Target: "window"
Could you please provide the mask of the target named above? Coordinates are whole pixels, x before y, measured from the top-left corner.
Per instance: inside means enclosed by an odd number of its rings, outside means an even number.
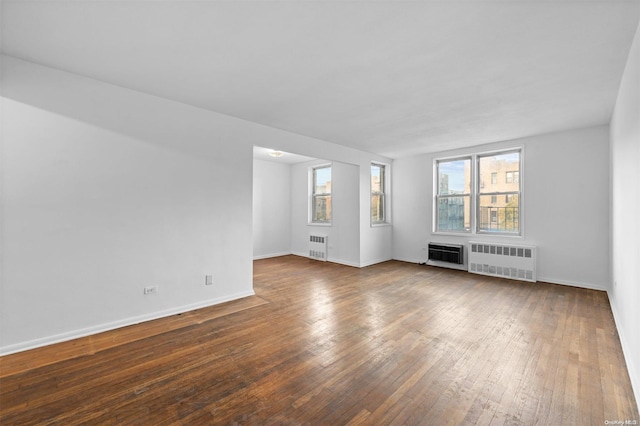
[[[373,163],[371,165],[371,224],[380,224],[386,222],[386,195],[385,191],[386,185],[386,166],[381,164]]]
[[[521,149],[515,149],[485,154],[478,154],[460,158],[435,160],[435,173],[434,228],[435,232],[449,232],[517,235],[521,235],[521,187],[520,182],[521,160]],[[504,180],[497,178],[505,175]],[[490,181],[492,185],[484,185]]]
[[[436,211],[436,231],[445,232],[469,232],[471,228],[471,187],[470,183],[471,169],[471,157],[436,161],[436,178],[437,184],[435,201]]]
[[[328,165],[321,166],[312,168],[311,223],[330,223],[332,210],[331,195],[332,188],[331,179],[331,166]]]
[[[477,196],[477,232],[485,233],[520,234],[520,188],[519,181],[520,159],[520,150],[514,150],[477,156],[478,172],[479,177],[504,171],[506,176],[505,183],[494,185],[490,188],[479,188]],[[497,199],[504,200],[504,203],[496,203]]]
[[[519,171],[508,171],[510,172],[506,172],[506,183],[510,184],[511,183],[519,183]]]

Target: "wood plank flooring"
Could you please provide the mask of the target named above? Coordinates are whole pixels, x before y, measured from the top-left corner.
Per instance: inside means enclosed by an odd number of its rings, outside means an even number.
[[[372,425],[398,424],[507,425],[602,425],[607,421],[640,421],[606,293],[551,284],[519,282],[394,261],[361,269],[289,256],[254,262],[254,288],[258,296],[98,335],[0,358],[0,424],[131,424],[152,425],[247,424]]]

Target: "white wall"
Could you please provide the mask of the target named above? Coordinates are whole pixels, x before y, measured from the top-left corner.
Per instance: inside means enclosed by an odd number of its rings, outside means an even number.
[[[253,170],[253,257],[257,259],[291,254],[291,165],[254,159]]]
[[[0,353],[4,354],[68,339],[252,294],[252,192],[253,146],[282,146],[290,151],[317,157],[322,152],[363,162],[381,158],[319,140],[274,129],[2,55],[2,186],[0,316]],[[143,287],[158,284],[159,294],[144,297]],[[214,286],[204,286],[204,274],[213,274]]]
[[[314,157],[343,160],[355,164],[338,170],[349,183],[336,196],[346,204],[358,199],[360,218],[368,212],[368,170],[357,177],[358,166],[388,159],[327,142],[251,123],[2,55],[2,193],[0,291],[0,353],[8,353],[60,341],[252,294],[253,224],[253,145],[267,146]],[[372,232],[368,221],[357,221],[351,213],[337,222],[336,260],[361,265],[360,234]],[[391,253],[391,231],[373,247],[367,247],[367,253]],[[257,250],[268,255],[284,246],[284,239],[271,248],[257,244]],[[159,286],[159,294],[144,297],[142,289],[151,285]],[[214,286],[204,286],[204,275],[213,274]]]
[[[209,158],[183,154],[15,101],[3,99],[2,176],[3,181],[2,266],[2,352],[20,349],[120,325],[253,294],[250,255],[246,248],[250,244],[251,170],[237,160],[241,158],[236,149],[225,150],[231,159],[219,165]],[[159,294],[144,297],[143,286],[159,286]],[[204,286],[205,273],[214,275],[214,286]],[[222,185],[233,176],[234,187]],[[229,207],[229,199],[234,199],[233,208]]]
[[[370,172],[370,165],[371,159],[360,167],[360,227],[361,231],[360,246],[360,266],[367,266],[388,260],[392,258],[392,243],[393,229],[391,224],[395,223],[392,211],[394,203],[394,195],[392,190],[386,194],[386,200],[390,204],[388,221],[388,225],[383,225],[371,226],[370,193],[371,195]],[[384,162],[389,166],[386,171],[386,178],[393,182],[394,169],[389,162]]]
[[[357,167],[359,171],[357,175],[350,174],[350,178],[356,185],[357,193],[348,195],[359,203],[358,212],[358,222],[352,225],[358,228],[357,232],[349,228],[349,235],[357,235],[359,248],[347,247],[335,247],[333,253],[340,252],[340,257],[335,260],[348,264],[352,264],[354,253],[359,252],[357,259],[352,265],[362,267],[392,259],[392,236],[393,228],[389,226],[382,226],[372,227],[370,219],[370,166],[372,161],[391,164],[391,159],[330,143],[319,144],[308,138],[303,141],[295,141],[288,138],[282,138],[275,143],[268,145],[269,148],[303,155],[316,158],[322,158],[324,162],[336,162]],[[308,177],[304,177],[304,182],[299,181],[302,177],[292,177],[292,195],[302,190],[305,195],[309,192],[305,185],[303,190],[301,184],[306,185]],[[308,246],[303,250],[294,232],[292,251],[299,254],[308,251]],[[292,210],[292,224],[296,222],[297,212]],[[346,237],[340,236],[340,241],[347,242]],[[393,174],[393,167],[388,172],[390,178]],[[349,192],[354,189],[349,185]],[[304,225],[297,224],[297,229]],[[393,205],[393,194],[390,198]],[[345,226],[341,225],[344,231]]]
[[[606,290],[610,281],[608,254],[609,248],[608,225],[609,221],[608,174],[608,128],[604,126],[538,136],[481,146],[466,150],[450,151],[395,160],[393,166],[394,217],[393,250],[394,258],[414,262],[424,262],[426,258],[426,246],[429,241],[460,243],[466,244],[470,240],[509,241],[513,243],[538,245],[538,280]],[[432,234],[432,215],[433,159],[463,153],[478,152],[517,146],[523,146],[523,215],[524,237],[519,239],[487,236],[445,236]]]
[[[640,215],[640,27],[639,25],[630,53],[623,77],[610,127],[611,159],[612,251],[612,279],[613,285],[609,293],[613,311],[637,402],[640,397],[640,229],[638,222]]]
[[[256,160],[254,171],[254,258],[261,258],[292,253],[307,257],[309,247],[308,236],[313,232],[329,236],[329,261],[359,267],[366,266],[391,259],[391,241],[392,229],[390,225],[372,227],[370,221],[370,163],[375,159],[367,153],[359,153],[353,156],[362,166],[335,161],[320,160],[292,165],[281,164]],[[312,165],[333,163],[333,220],[331,226],[308,225],[309,205],[308,170]],[[264,212],[277,211],[288,203],[290,207],[289,213],[282,212],[281,220],[270,223],[271,219],[267,219]],[[284,193],[270,194],[268,189],[272,184],[283,185],[290,184],[289,202]],[[290,236],[288,244],[284,241],[285,234]],[[389,166],[387,178],[390,178],[392,168]],[[290,171],[288,178],[285,170]],[[285,230],[289,225],[289,233]]]
[[[310,234],[319,234],[328,236],[328,261],[354,266],[360,266],[360,227],[359,218],[360,214],[359,195],[359,167],[351,164],[347,164],[335,161],[331,162],[332,166],[332,222],[330,226],[322,225],[312,225],[308,224],[309,212],[309,198],[308,194],[309,168],[315,165],[326,164],[326,159],[296,164],[291,167],[292,175],[292,250],[295,255],[308,256]]]
[[[0,352],[7,353],[253,294],[251,241],[252,139],[246,124],[197,109],[6,57],[2,58],[2,98],[2,263]],[[158,285],[157,295],[143,295],[144,286]],[[205,273],[214,275],[214,286],[204,286]]]

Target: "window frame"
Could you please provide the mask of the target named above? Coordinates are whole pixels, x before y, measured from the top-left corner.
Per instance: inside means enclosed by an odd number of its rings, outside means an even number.
[[[309,225],[330,226],[332,225],[332,221],[333,215],[332,216],[333,207],[332,186],[330,192],[316,193],[317,171],[323,169],[330,169],[331,181],[333,176],[332,163],[324,163],[309,167],[309,186],[310,184],[309,193],[309,219],[308,221]],[[316,214],[316,199],[320,197],[326,198],[328,197],[331,201],[332,208],[328,220],[315,220]]]
[[[467,235],[472,233],[473,225],[474,198],[472,195],[474,185],[473,170],[473,155],[464,155],[460,156],[448,157],[434,159],[434,186],[433,195],[433,233],[441,234],[460,235]],[[463,161],[468,159],[470,163],[470,177],[471,181],[469,186],[470,190],[470,193],[454,194],[440,194],[440,181],[439,164],[445,162]],[[453,230],[438,230],[439,218],[439,199],[445,199],[454,198],[457,197],[468,197],[470,206],[469,229]]]
[[[432,234],[458,236],[481,235],[508,238],[524,238],[524,199],[523,182],[525,150],[524,145],[504,148],[446,157],[433,157],[432,220]],[[467,159],[471,159],[469,176],[471,189],[469,206],[470,210],[470,225],[469,230],[456,231],[452,230],[438,230],[438,207],[440,179],[439,174],[439,163],[444,162]],[[497,195],[499,200],[501,196],[511,196],[518,195],[518,232],[507,232],[480,230],[480,196]],[[481,192],[483,187],[480,177],[480,158],[490,156],[507,154],[510,153],[519,153],[519,170],[514,172],[514,179],[518,186],[518,191]],[[451,196],[466,196],[466,194],[456,194]]]
[[[518,184],[518,191],[491,191],[483,192],[483,188],[477,183],[475,194],[475,219],[474,234],[483,235],[487,235],[519,237],[523,237],[523,211],[522,184],[520,179],[520,175],[523,167],[523,147],[512,148],[474,154],[475,160],[475,175],[478,182],[481,180],[480,177],[482,171],[480,166],[480,162],[482,158],[513,153],[518,153],[518,170],[509,170],[505,171],[505,184]],[[518,232],[513,232],[486,230],[480,229],[481,204],[480,197],[485,196],[494,196],[498,199],[502,196],[511,196],[518,195]],[[507,178],[511,173],[511,181]]]
[[[389,225],[390,223],[390,199],[389,195],[390,183],[390,165],[382,162],[372,161],[370,165],[370,177],[369,181],[370,187],[370,223],[371,227]],[[374,196],[380,196],[382,201],[382,220],[374,220],[373,213],[373,200]],[[374,167],[379,167],[381,173],[380,191],[374,191],[372,182],[373,170]]]

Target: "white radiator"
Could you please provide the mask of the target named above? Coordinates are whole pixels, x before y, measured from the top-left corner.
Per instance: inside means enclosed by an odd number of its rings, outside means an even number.
[[[310,258],[322,261],[327,261],[327,250],[328,244],[326,235],[310,235],[309,242],[309,256]]]
[[[537,280],[536,275],[536,246],[528,246],[494,243],[469,242],[468,259],[468,271],[472,273],[509,278],[514,279],[534,282]]]

